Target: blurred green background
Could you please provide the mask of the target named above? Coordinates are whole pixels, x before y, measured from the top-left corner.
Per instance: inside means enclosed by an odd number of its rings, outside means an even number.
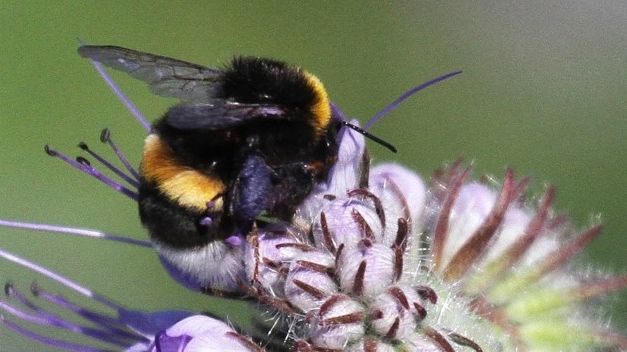
[[[375,161],[394,160],[409,165],[427,177],[443,162],[462,156],[476,163],[476,176],[486,173],[500,179],[506,165],[514,168],[521,175],[533,175],[533,191],[540,192],[548,181],[558,187],[557,209],[570,214],[576,225],[584,228],[599,213],[606,229],[582,256],[595,267],[627,273],[627,2],[604,1],[569,1],[389,2],[368,1],[299,3],[293,2],[92,2],[1,1],[0,6],[0,171],[1,218],[89,227],[145,239],[132,202],[45,155],[42,146],[48,143],[73,155],[79,153],[76,144],[81,140],[104,152],[97,138],[102,127],[110,127],[115,140],[137,163],[144,134],[86,61],[76,56],[77,36],[88,43],[119,45],[213,66],[225,65],[235,53],[272,57],[303,66],[322,79],[335,102],[348,114],[364,121],[410,86],[452,70],[464,69],[463,75],[429,89],[412,98],[374,128],[374,132],[398,146],[397,156],[375,145],[370,146]],[[244,321],[242,310],[225,308],[228,302],[195,295],[177,286],[166,276],[152,252],[118,244],[0,228],[0,247],[43,263],[128,306],[148,309],[181,308],[211,311],[237,321]],[[151,95],[144,85],[117,73],[113,76],[146,115],[157,118],[172,102]],[[0,281],[11,279],[24,289],[37,276],[3,262],[0,266]],[[0,351],[42,350],[1,329]],[[627,294],[613,301],[615,322],[626,330]]]

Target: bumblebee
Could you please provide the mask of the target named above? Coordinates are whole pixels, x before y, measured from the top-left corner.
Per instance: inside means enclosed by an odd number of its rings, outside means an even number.
[[[315,184],[324,180],[337,157],[338,147],[336,139],[340,127],[348,124],[334,115],[328,95],[319,79],[306,71],[279,61],[252,57],[236,57],[225,69],[215,69],[166,57],[113,46],[81,46],[78,50],[80,55],[125,72],[147,83],[155,94],[180,99],[180,103],[172,107],[154,123],[151,133],[146,139],[141,165],[139,195],[139,214],[153,241],[172,249],[199,248],[212,241],[222,240],[236,233],[246,234],[260,215],[281,220],[289,220],[297,207],[310,192]]]

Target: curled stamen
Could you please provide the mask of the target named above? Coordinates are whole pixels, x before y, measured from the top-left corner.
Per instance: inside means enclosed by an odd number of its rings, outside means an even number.
[[[409,311],[410,306],[407,297],[402,290],[398,287],[393,286],[388,289],[388,293],[398,301],[402,306],[404,308]]]
[[[359,226],[364,239],[372,240],[376,239],[374,237],[374,232],[373,232],[371,227],[370,227],[361,213],[355,209],[353,209],[351,213],[353,219]]]
[[[437,295],[435,291],[430,287],[422,285],[418,285],[420,286],[415,286],[414,288],[421,298],[429,301],[433,304],[437,304]]]
[[[365,189],[355,189],[347,193],[349,197],[357,196],[360,196],[368,198],[373,202],[377,216],[378,216],[382,226],[384,229],[386,225],[385,212],[383,206],[380,199],[375,195],[369,191]]]

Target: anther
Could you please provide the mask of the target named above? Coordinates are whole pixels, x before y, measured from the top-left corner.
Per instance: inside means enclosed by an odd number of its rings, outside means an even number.
[[[45,152],[50,156],[56,156],[59,154],[56,151],[51,148],[50,148],[48,144],[47,143],[44,147]]]
[[[110,136],[111,134],[109,129],[108,128],[104,128],[101,132],[100,137],[100,141],[103,143],[108,143],[110,140]]]
[[[80,157],[76,157],[76,161],[82,165],[91,166],[91,164],[88,159],[78,156]]]
[[[9,281],[5,283],[4,288],[5,295],[10,297],[11,296],[14,294],[14,286],[12,282]]]

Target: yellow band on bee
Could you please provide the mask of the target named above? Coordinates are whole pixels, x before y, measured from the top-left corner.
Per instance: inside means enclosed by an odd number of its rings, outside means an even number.
[[[314,75],[306,71],[302,71],[308,83],[316,95],[316,100],[311,108],[311,112],[314,117],[313,122],[313,126],[315,130],[316,137],[319,137],[326,132],[326,131],[331,119],[331,109],[328,94],[322,82]]]
[[[173,151],[161,141],[157,135],[151,134],[146,138],[142,163],[142,175],[148,181],[155,183],[160,191],[173,201],[182,206],[202,211],[206,210],[208,201],[214,200],[214,198],[224,191],[225,187],[224,183],[218,178],[209,176],[189,167],[182,165],[174,158]],[[220,210],[222,206],[221,200],[216,200],[216,210]]]

